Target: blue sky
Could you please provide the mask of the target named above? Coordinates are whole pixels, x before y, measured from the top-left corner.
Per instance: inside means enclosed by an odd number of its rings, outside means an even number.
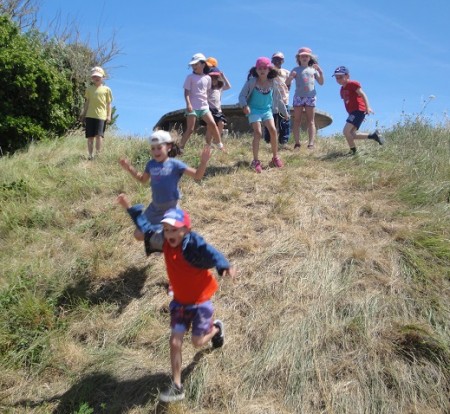
[[[183,81],[190,72],[187,65],[193,54],[200,52],[218,59],[220,68],[230,80],[232,89],[223,93],[222,104],[235,104],[248,72],[259,56],[271,56],[273,52],[281,50],[285,55],[284,67],[290,70],[295,66],[295,53],[301,46],[309,46],[317,56],[326,78],[323,86],[317,85],[317,108],[330,114],[333,119],[332,125],[320,131],[319,136],[326,136],[341,131],[346,119],[343,103],[339,97],[339,88],[332,75],[336,66],[345,65],[350,68],[351,78],[360,81],[375,113],[369,117],[360,129],[388,128],[402,119],[402,114],[416,115],[422,112],[427,118],[440,123],[447,121],[450,104],[450,26],[448,22],[450,3],[436,0],[400,2],[383,0],[372,2],[350,1],[320,1],[316,2],[296,0],[279,2],[265,0],[255,1],[224,0],[219,2],[187,1],[107,0],[87,1],[41,0],[40,16],[43,27],[59,13],[64,21],[75,20],[83,36],[96,43],[97,35],[103,40],[109,39],[114,31],[122,53],[106,68],[111,75],[107,83],[111,88],[118,114],[118,127],[123,134],[148,136],[158,119],[167,112],[184,108]]]

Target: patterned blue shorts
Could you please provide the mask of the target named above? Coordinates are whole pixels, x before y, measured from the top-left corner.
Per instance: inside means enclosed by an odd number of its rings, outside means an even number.
[[[213,326],[213,320],[212,318],[214,310],[211,300],[199,304],[191,305],[183,305],[173,300],[169,305],[171,320],[171,328],[173,333],[183,333],[189,330],[192,323],[192,336],[202,336],[208,334],[211,330]]]

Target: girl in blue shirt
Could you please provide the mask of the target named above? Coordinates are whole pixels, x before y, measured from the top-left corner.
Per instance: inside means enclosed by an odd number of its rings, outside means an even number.
[[[273,156],[270,165],[280,169],[283,165],[278,153],[277,132],[275,126],[273,116],[273,112],[277,112],[287,119],[289,119],[289,114],[281,96],[279,80],[277,80],[278,72],[273,67],[270,60],[266,57],[261,57],[257,59],[255,66],[250,71],[249,78],[243,87],[239,96],[239,104],[243,109],[244,114],[248,116],[249,122],[253,129],[253,140],[252,144],[253,156],[251,167],[258,173],[262,173],[262,165],[259,159],[259,143],[262,136],[262,125],[268,129],[270,136],[270,142]]]
[[[171,208],[176,208],[181,195],[178,185],[180,179],[185,174],[197,180],[201,179],[205,172],[211,153],[209,146],[205,146],[201,154],[200,164],[197,169],[190,167],[183,162],[177,159],[171,158],[172,151],[171,150],[174,144],[170,132],[160,130],[154,132],[149,139],[151,147],[152,158],[146,165],[144,172],[139,172],[130,164],[129,160],[122,158],[119,162],[123,169],[129,172],[134,178],[142,183],[150,183],[152,198],[151,202],[144,213],[146,217],[151,224],[160,225],[162,219],[166,211]],[[133,236],[140,241],[144,241],[144,235],[137,227]]]

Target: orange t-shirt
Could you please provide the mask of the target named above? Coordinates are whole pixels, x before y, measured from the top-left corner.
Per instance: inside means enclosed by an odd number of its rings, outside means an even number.
[[[174,294],[174,300],[184,305],[191,304],[198,304],[210,300],[218,288],[218,283],[212,272],[208,269],[203,269],[192,266],[183,256],[181,243],[178,247],[172,247],[164,240],[163,251],[168,275]]]

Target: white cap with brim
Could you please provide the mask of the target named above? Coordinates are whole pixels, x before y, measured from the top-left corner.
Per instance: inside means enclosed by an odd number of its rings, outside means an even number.
[[[160,130],[153,132],[149,139],[150,144],[153,145],[164,144],[173,143],[173,140],[169,132],[163,130]]]
[[[198,53],[194,55],[189,63],[189,65],[192,65],[197,63],[201,61],[202,61],[206,62],[206,58],[202,53]]]

